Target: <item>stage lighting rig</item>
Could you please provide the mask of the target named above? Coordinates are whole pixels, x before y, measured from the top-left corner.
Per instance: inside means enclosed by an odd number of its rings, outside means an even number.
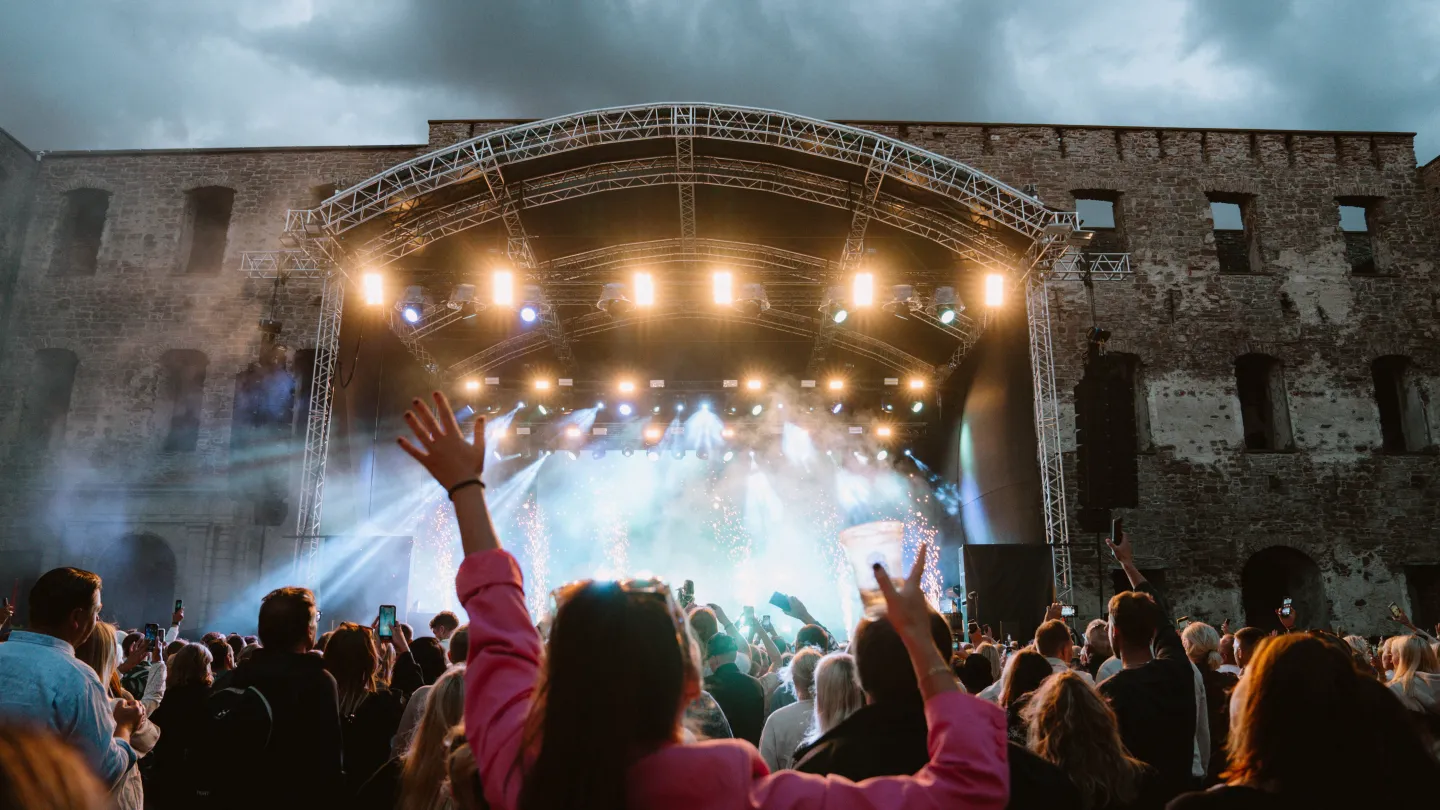
[[[996,273],[992,273],[985,276],[985,304],[989,307],[998,307],[1003,306],[1005,290],[1005,279],[1003,275]]]
[[[660,454],[658,450],[652,449],[647,451],[646,456],[647,460],[654,462],[658,462],[660,458]]]
[[[752,317],[758,316],[762,312],[771,308],[763,285],[756,283],[742,285],[739,296],[735,302],[734,307],[743,314]]]
[[[405,322],[412,325],[418,324],[424,318],[426,301],[423,287],[416,285],[406,287],[400,299],[396,301],[395,308]]]
[[[642,307],[654,306],[655,301],[655,289],[653,277],[649,272],[637,272],[634,276],[633,288],[635,305]]]
[[[592,450],[591,455],[592,459],[597,460],[603,459],[607,453],[606,448],[600,447]]]
[[[874,302],[874,274],[867,272],[855,274],[852,284],[851,305],[857,308],[872,306]]]
[[[481,384],[480,380],[471,378],[464,381],[463,386],[464,390],[469,393],[474,393],[481,390]]]
[[[828,287],[825,301],[820,308],[821,312],[835,324],[842,324],[849,318],[849,312],[844,300],[844,293],[842,287]]]
[[[882,307],[883,311],[905,320],[912,311],[918,309],[919,305],[915,297],[913,285],[892,285],[891,292],[891,298]]]
[[[597,304],[598,308],[613,317],[619,317],[627,314],[634,310],[636,304],[627,297],[624,283],[609,283],[604,285],[601,297]]]
[[[627,447],[622,448],[622,456],[628,458],[633,456],[634,452],[634,448],[630,446],[625,446]]]
[[[377,306],[384,303],[384,286],[382,274],[375,272],[367,272],[363,274],[362,287],[365,304],[369,306]]]
[[[515,296],[514,277],[513,273],[507,270],[497,270],[492,273],[491,281],[492,285],[492,303],[498,307],[513,307],[515,303]]]
[[[712,277],[712,291],[714,303],[721,306],[729,306],[734,302],[733,287],[733,275],[727,271],[715,271]]]
[[[942,325],[951,325],[959,314],[964,311],[964,305],[957,298],[955,288],[948,286],[936,287],[932,300],[931,313]]]
[[[623,417],[627,417],[633,415],[633,407],[628,403],[622,403],[618,408],[618,413]]]
[[[452,290],[450,295],[445,304],[448,309],[459,312],[464,311],[468,313],[465,317],[469,317],[484,308],[482,304],[477,300],[475,284],[457,284]]]

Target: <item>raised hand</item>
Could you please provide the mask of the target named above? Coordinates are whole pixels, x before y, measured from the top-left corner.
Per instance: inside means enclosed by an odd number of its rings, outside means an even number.
[[[418,397],[412,401],[412,409],[405,412],[404,419],[418,442],[418,446],[405,437],[397,438],[399,446],[416,460],[447,490],[464,481],[477,478],[482,474],[485,456],[484,417],[476,418],[472,442],[466,440],[451,407],[443,393],[437,391],[432,394],[437,414],[433,414]]]
[[[1061,618],[1062,606],[1060,603],[1053,603],[1046,609],[1043,621],[1047,622],[1052,620]]]
[[[1296,620],[1295,612],[1292,610],[1287,616],[1282,609],[1276,609],[1276,615],[1282,627],[1288,632],[1294,627]]]
[[[901,637],[907,641],[922,640],[933,646],[930,636],[929,606],[921,586],[921,582],[929,549],[928,544],[922,544],[910,573],[901,588],[897,591],[884,567],[877,563],[874,567],[874,575],[886,601],[886,615]]]
[[[720,625],[727,626],[732,624],[721,606],[715,603],[708,603],[706,606],[714,613]]]
[[[1106,544],[1112,552],[1115,558],[1122,566],[1128,563],[1133,565],[1133,545],[1129,540],[1128,533],[1122,531],[1121,536],[1121,540],[1118,544],[1111,538],[1106,538]]]
[[[184,621],[184,612],[183,608],[177,610],[172,613],[172,617],[171,626],[178,626]]]

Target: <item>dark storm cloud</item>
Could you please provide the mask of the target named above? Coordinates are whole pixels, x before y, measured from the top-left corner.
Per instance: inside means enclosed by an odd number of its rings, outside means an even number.
[[[1008,2],[953,0],[499,0],[488,2],[297,0],[264,3],[90,2],[16,3],[0,6],[0,123],[36,148],[411,142],[423,140],[426,118],[548,116],[581,109],[658,100],[702,100],[772,107],[823,117],[1420,130],[1422,159],[1440,144],[1435,62],[1440,43],[1435,0],[1306,3],[1150,0],[1077,5],[1059,0]]]

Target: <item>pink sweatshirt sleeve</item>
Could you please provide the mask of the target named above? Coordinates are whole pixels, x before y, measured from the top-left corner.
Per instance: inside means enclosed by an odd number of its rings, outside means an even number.
[[[1009,777],[1005,714],[995,706],[959,692],[945,692],[930,699],[926,704],[931,762],[914,776],[878,777],[855,783],[839,777],[823,777],[786,770],[755,781],[748,806],[756,810],[791,810],[795,808],[824,808],[828,810],[888,810],[936,808],[959,810],[1003,810],[1008,803]]]
[[[512,810],[517,807],[524,774],[519,767],[525,721],[530,709],[540,663],[541,643],[526,610],[520,569],[514,558],[502,549],[468,555],[462,563],[456,577],[457,594],[469,617],[469,645],[465,678],[465,722],[467,739],[476,762],[487,803],[496,810]]]

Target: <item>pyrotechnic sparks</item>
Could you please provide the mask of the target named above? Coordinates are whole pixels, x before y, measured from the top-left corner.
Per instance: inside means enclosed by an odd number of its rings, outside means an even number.
[[[532,616],[537,621],[543,615],[549,592],[550,540],[544,517],[536,497],[532,495],[521,507],[518,520],[524,539],[524,551],[529,564],[529,575],[526,585],[527,603]]]

